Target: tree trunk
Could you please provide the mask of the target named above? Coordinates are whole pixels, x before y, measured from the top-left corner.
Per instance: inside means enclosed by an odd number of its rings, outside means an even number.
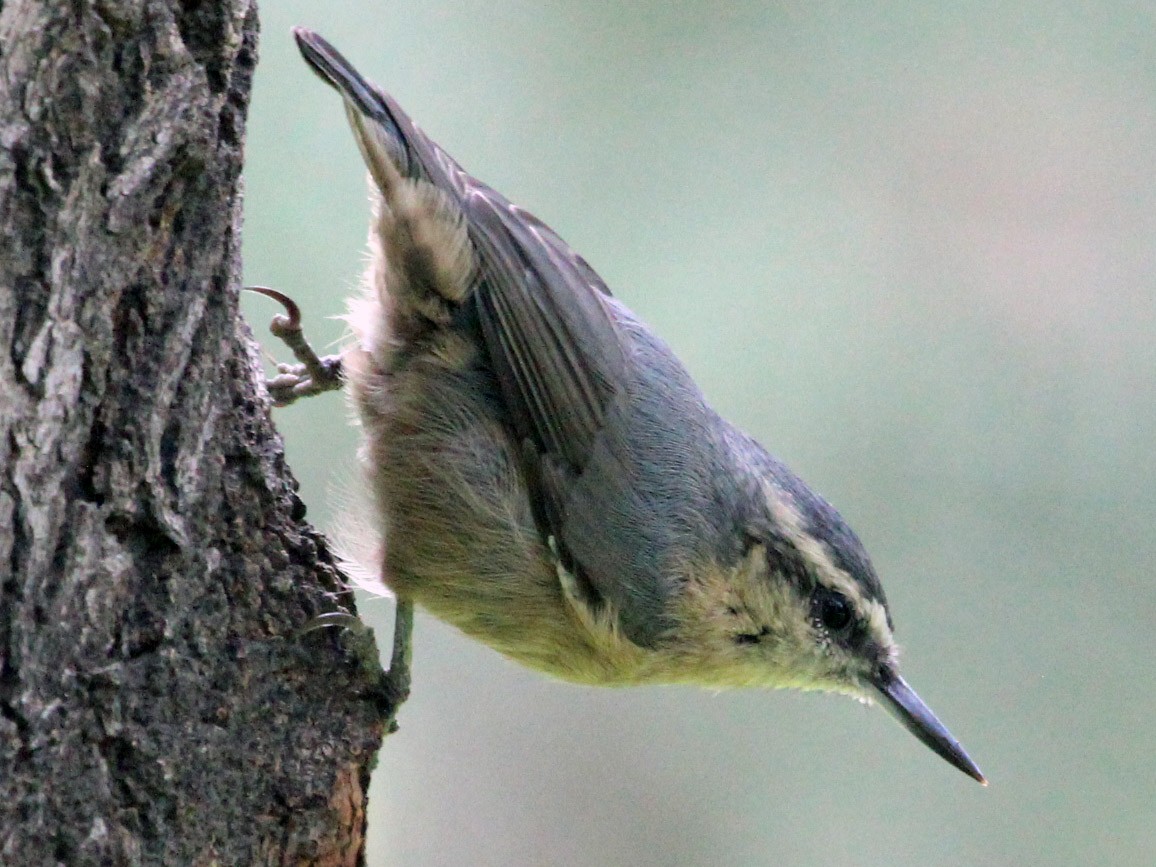
[[[352,606],[323,539],[307,523],[270,419],[251,336],[238,317],[241,170],[245,117],[256,56],[257,8],[245,0],[10,0],[0,3],[0,622],[0,864],[356,864],[362,861],[365,791],[386,715],[376,667],[343,650],[340,630],[296,631],[319,612]]]

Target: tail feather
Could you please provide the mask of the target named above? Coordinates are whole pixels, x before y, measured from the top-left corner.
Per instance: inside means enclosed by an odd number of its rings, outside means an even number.
[[[382,149],[404,177],[427,181],[460,199],[466,192],[469,175],[412,121],[392,97],[364,78],[342,54],[322,37],[306,28],[295,27],[293,33],[304,59],[317,74],[344,97],[358,141],[371,171],[376,170],[366,150]]]
[[[370,265],[366,282],[367,294],[351,307],[349,320],[363,347],[387,366],[394,345],[412,343],[450,324],[456,307],[466,299],[473,285],[476,265],[461,204],[465,172],[422,132],[389,96],[363,78],[339,52],[317,34],[299,27],[293,32],[303,56],[313,70],[343,96],[347,115],[375,188],[375,213],[370,235]]]

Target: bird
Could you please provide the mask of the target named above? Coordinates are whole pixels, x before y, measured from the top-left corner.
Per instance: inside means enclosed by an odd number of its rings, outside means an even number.
[[[300,363],[282,366],[268,384],[276,405],[345,386],[364,432],[359,456],[373,503],[371,524],[381,545],[375,569],[399,602],[390,675],[407,692],[410,633],[415,605],[519,663],[559,679],[591,685],[693,684],[709,688],[762,687],[828,691],[878,703],[946,762],[986,785],[984,773],[900,674],[893,620],[880,580],[859,537],[832,506],[757,442],[715,413],[673,350],[611,292],[593,268],[547,225],[471,175],[415,124],[391,96],[367,80],[324,38],[299,26],[293,36],[307,65],[338,93],[370,177],[369,262],[362,290],[349,303],[350,345],[337,355],[319,359],[302,335],[299,310],[285,294],[262,288],[289,310],[273,323]]]

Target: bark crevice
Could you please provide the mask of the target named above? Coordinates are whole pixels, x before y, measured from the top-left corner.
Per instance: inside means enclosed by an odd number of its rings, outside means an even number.
[[[365,788],[386,717],[377,677],[333,629],[298,637],[300,627],[321,612],[353,605],[324,539],[308,525],[258,381],[255,345],[237,310],[242,143],[257,42],[256,7],[243,1],[108,0],[68,3],[10,0],[0,6],[0,220],[5,241],[0,264],[0,648],[0,864],[356,864],[363,855]]]

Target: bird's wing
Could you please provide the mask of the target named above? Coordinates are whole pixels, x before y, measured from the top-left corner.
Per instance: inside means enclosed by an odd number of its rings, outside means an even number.
[[[527,477],[541,529],[551,538],[566,567],[581,573],[583,564],[574,561],[566,545],[566,518],[574,483],[596,459],[595,445],[604,427],[608,408],[623,386],[625,358],[621,336],[604,300],[608,295],[599,277],[546,226],[486,187],[476,186],[464,205],[471,237],[479,255],[481,279],[475,295],[485,344],[526,461]]]
[[[605,407],[622,380],[623,353],[617,330],[596,291],[582,273],[551,244],[541,225],[487,191],[473,194],[466,208],[470,232],[481,261],[482,280],[476,294],[485,340],[520,437],[531,438],[540,450],[579,474],[590,456],[591,447],[602,426]]]
[[[421,131],[390,96],[362,77],[336,49],[315,33],[298,27],[294,32],[304,58],[317,73],[344,96],[359,144],[373,173],[379,156],[385,155],[404,176],[430,182],[450,195],[462,210],[479,262],[479,279],[473,295],[485,348],[499,385],[513,433],[522,450],[527,486],[540,531],[593,602],[609,598],[624,624],[653,624],[659,599],[652,593],[622,590],[635,580],[632,560],[645,545],[636,525],[619,519],[616,530],[604,519],[608,509],[634,514],[625,501],[635,495],[619,447],[597,447],[605,438],[608,413],[624,404],[626,353],[620,328],[610,312],[609,291],[593,269],[546,225],[464,171],[443,149]],[[639,626],[626,632],[644,638]]]

